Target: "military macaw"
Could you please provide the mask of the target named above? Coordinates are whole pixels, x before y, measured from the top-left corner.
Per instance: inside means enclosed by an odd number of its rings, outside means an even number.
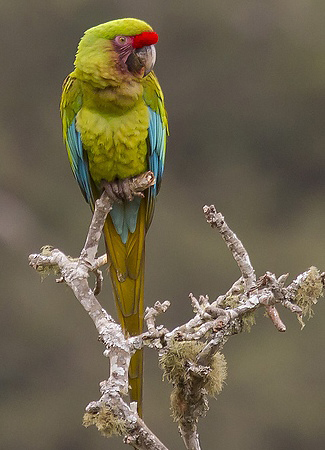
[[[163,93],[152,69],[155,62],[155,46],[158,36],[148,24],[138,19],[126,18],[111,21],[88,29],[80,40],[74,64],[75,69],[64,81],[60,107],[64,138],[72,171],[87,202],[94,208],[94,203],[105,187],[115,201],[104,228],[105,241],[110,268],[110,273],[119,320],[126,335],[139,335],[142,331],[143,316],[145,236],[152,219],[155,202],[163,175],[168,128]],[[138,351],[131,359],[129,374],[131,400],[138,402],[138,413],[142,414],[142,388],[143,358],[142,351]],[[146,191],[144,197],[130,197],[123,187],[123,180],[140,174],[148,170],[154,171],[156,183]]]

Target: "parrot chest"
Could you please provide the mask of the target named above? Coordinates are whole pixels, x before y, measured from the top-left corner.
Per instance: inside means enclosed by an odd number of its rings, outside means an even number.
[[[114,116],[86,108],[82,108],[77,115],[77,128],[81,135],[83,147],[87,153],[90,173],[93,180],[97,185],[103,179],[108,181],[112,181],[117,178],[122,179],[139,174],[147,170],[148,166],[147,159],[147,142],[149,119],[148,107],[143,103],[121,115]]]

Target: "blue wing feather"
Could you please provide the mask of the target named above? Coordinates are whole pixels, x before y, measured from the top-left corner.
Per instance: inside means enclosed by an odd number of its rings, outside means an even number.
[[[76,129],[75,118],[67,130],[67,144],[70,152],[71,160],[71,165],[73,173],[80,187],[85,198],[88,203],[93,204],[93,198],[87,160],[85,158],[80,133]]]
[[[149,168],[154,174],[156,179],[156,184],[149,188],[147,215],[148,227],[151,221],[154,207],[155,199],[159,191],[164,169],[166,141],[166,136],[167,132],[166,127],[159,113],[156,112],[148,105],[149,115],[149,128],[148,132],[149,142],[149,150],[148,154]]]

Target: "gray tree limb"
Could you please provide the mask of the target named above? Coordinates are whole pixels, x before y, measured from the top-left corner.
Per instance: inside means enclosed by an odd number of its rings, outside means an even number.
[[[146,309],[145,322],[147,330],[138,336],[126,337],[121,327],[102,307],[96,297],[102,283],[102,276],[99,268],[108,261],[105,255],[97,258],[98,245],[106,217],[113,204],[105,192],[97,202],[85,244],[78,259],[67,256],[62,252],[49,246],[43,247],[41,253],[29,255],[29,264],[40,273],[52,272],[59,276],[58,281],[66,283],[92,320],[105,347],[104,355],[110,360],[109,378],[100,384],[101,398],[86,406],[84,418],[84,426],[94,425],[107,437],[113,434],[124,436],[124,442],[140,450],[168,450],[138,416],[135,404],[128,404],[125,397],[128,392],[128,370],[131,356],[136,350],[146,346],[157,350],[164,375],[173,385],[171,400],[174,419],[178,422],[179,431],[186,448],[190,450],[201,450],[197,428],[199,418],[205,415],[208,408],[208,395],[213,396],[218,394],[222,388],[226,374],[224,357],[219,352],[231,336],[251,327],[254,322],[254,314],[257,309],[263,307],[277,330],[282,332],[286,329],[275,306],[281,306],[296,314],[303,327],[302,316],[312,314],[312,307],[323,292],[325,274],[312,267],[301,274],[286,287],[287,273],[278,277],[268,272],[257,279],[248,254],[241,242],[228,226],[224,218],[212,205],[203,208],[207,222],[220,233],[232,254],[241,272],[241,276],[226,293],[211,302],[207,296],[190,296],[194,315],[189,321],[169,330],[161,325],[156,325],[157,317],[168,309],[170,302],[157,303]],[[150,186],[154,180],[151,171],[131,180],[130,187],[131,193],[140,192]],[[88,279],[91,271],[96,275],[96,285],[93,291],[89,286]]]

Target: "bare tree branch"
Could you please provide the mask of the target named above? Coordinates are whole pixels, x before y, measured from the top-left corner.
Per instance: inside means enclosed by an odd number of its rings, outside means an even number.
[[[323,293],[325,274],[312,267],[301,274],[285,288],[288,273],[277,277],[269,271],[257,279],[247,252],[241,242],[228,226],[222,214],[217,212],[213,205],[204,207],[204,213],[208,223],[218,230],[232,254],[242,275],[225,294],[219,296],[211,303],[208,296],[200,295],[197,299],[193,294],[189,295],[194,315],[190,320],[170,330],[156,323],[159,315],[164,313],[170,305],[168,301],[155,303],[153,307],[147,307],[144,320],[148,330],[138,336],[126,337],[121,328],[102,307],[95,296],[101,290],[102,276],[99,267],[106,263],[106,255],[96,258],[100,238],[106,217],[113,205],[105,192],[96,202],[95,210],[84,247],[78,259],[70,258],[60,251],[49,246],[43,247],[41,253],[30,255],[29,262],[32,267],[41,273],[53,272],[59,277],[57,281],[66,283],[73,291],[76,297],[93,321],[105,347],[104,355],[110,359],[109,379],[100,384],[101,396],[99,400],[91,402],[85,409],[84,426],[96,425],[99,431],[107,437],[113,434],[124,436],[124,442],[140,450],[168,450],[138,416],[135,403],[127,404],[124,398],[128,391],[128,370],[131,356],[136,350],[146,346],[158,350],[160,363],[164,376],[173,386],[171,397],[172,415],[177,422],[185,447],[190,450],[201,450],[197,428],[199,418],[204,416],[208,409],[208,396],[216,396],[222,389],[226,376],[226,361],[220,351],[231,336],[250,329],[255,321],[255,311],[263,307],[277,330],[283,332],[286,328],[275,306],[281,306],[296,314],[303,327],[302,316],[313,316],[312,307]],[[141,192],[153,183],[152,173],[148,172],[130,181],[130,192]],[[90,289],[88,279],[90,271],[96,275],[96,284],[94,290]]]
[[[245,283],[246,289],[249,291],[255,287],[256,277],[255,272],[251,264],[249,256],[246,250],[236,235],[228,226],[225,221],[224,216],[219,212],[217,212],[214,205],[209,206],[205,205],[203,209],[207,222],[211,225],[212,228],[217,228],[232,254],[240,270]]]

